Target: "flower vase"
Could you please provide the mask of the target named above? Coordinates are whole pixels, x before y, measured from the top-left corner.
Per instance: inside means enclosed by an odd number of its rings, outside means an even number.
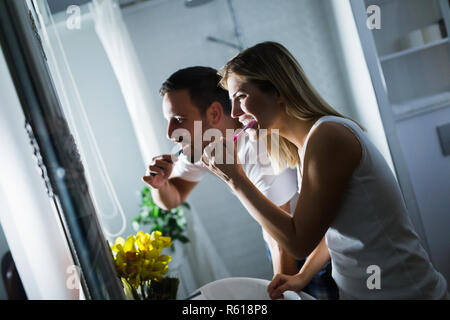
[[[147,296],[147,300],[176,300],[179,284],[179,279],[175,277],[167,277],[158,282],[152,281],[148,289]]]

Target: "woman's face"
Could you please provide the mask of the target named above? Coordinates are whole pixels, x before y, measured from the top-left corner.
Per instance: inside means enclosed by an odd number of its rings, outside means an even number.
[[[230,98],[232,102],[232,110],[231,117],[240,119],[238,120],[245,125],[249,120],[254,119],[257,121],[257,125],[253,127],[254,129],[258,128],[263,129],[276,129],[274,126],[281,110],[281,99],[276,93],[266,93],[260,90],[257,86],[250,82],[244,80],[231,72],[227,79],[227,84]]]

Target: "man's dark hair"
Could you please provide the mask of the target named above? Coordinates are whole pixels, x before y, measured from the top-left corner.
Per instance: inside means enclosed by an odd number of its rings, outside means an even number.
[[[215,69],[208,67],[196,66],[178,70],[169,77],[162,85],[160,89],[160,95],[163,96],[168,92],[186,89],[189,91],[190,97],[193,103],[200,111],[203,116],[208,108],[214,101],[221,103],[224,113],[230,116],[231,114],[231,103],[228,94],[228,92],[219,85],[220,77]]]

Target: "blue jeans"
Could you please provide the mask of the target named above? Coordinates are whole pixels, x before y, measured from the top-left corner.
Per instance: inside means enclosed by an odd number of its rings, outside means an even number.
[[[339,299],[339,292],[338,288],[331,275],[331,271],[332,269],[331,265],[331,261],[328,261],[326,265],[322,268],[320,272],[313,277],[308,285],[302,290],[320,300],[335,300]],[[307,259],[304,259],[300,261],[296,260],[298,270],[300,270]]]

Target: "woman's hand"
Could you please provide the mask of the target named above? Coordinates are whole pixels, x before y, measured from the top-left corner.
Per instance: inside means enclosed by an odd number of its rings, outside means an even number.
[[[213,173],[232,187],[241,179],[246,176],[241,164],[240,164],[238,160],[236,144],[230,140],[226,140],[222,137],[218,142],[214,141],[205,147],[201,160],[204,166],[205,166]]]
[[[278,274],[273,278],[268,287],[268,293],[271,299],[275,300],[276,299],[284,299],[283,292],[288,291],[293,291],[299,293],[303,288],[307,286],[310,280],[303,276],[303,275],[299,273],[292,276],[290,275]]]

